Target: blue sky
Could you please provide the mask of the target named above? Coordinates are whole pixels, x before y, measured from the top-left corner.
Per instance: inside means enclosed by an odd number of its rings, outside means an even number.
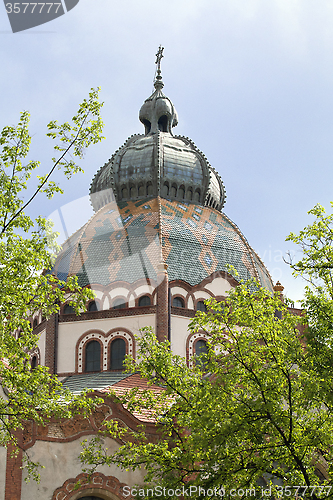
[[[144,131],[137,117],[141,104],[150,95],[155,68],[155,54],[160,43],[165,47],[162,69],[165,93],[173,100],[179,116],[179,124],[174,132],[190,137],[219,172],[226,186],[227,200],[224,211],[239,226],[251,245],[263,259],[274,279],[281,281],[288,296],[295,300],[301,296],[303,283],[294,280],[281,255],[296,249],[284,240],[291,230],[296,232],[312,221],[306,212],[318,202],[328,208],[332,199],[333,155],[333,1],[291,0],[144,0],[139,1],[80,0],[79,4],[65,15],[47,24],[16,34],[11,33],[4,6],[0,6],[0,52],[2,70],[0,80],[0,126],[17,123],[20,110],[27,109],[32,113],[31,130],[33,137],[31,157],[41,159],[44,172],[50,166],[51,144],[44,136],[46,123],[51,119],[68,120],[91,87],[101,86],[106,139],[88,152],[82,165],[85,172],[68,181],[57,176],[66,193],[49,202],[42,197],[31,208],[31,213],[48,215],[61,206],[71,202],[69,213],[74,214],[74,226],[88,215],[88,203],[85,197],[94,173],[131,134]]]

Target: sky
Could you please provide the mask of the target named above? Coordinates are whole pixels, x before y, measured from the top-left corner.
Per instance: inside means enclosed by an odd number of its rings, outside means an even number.
[[[87,193],[94,174],[132,134],[144,132],[137,115],[143,102],[152,93],[155,68],[155,54],[160,44],[165,47],[162,61],[163,91],[174,102],[180,122],[174,132],[191,138],[220,174],[226,188],[227,198],[224,211],[238,226],[269,269],[274,282],[280,280],[288,297],[296,301],[302,297],[303,281],[292,277],[289,266],[282,261],[288,251],[300,257],[297,248],[284,238],[292,231],[296,233],[313,220],[307,213],[318,202],[330,211],[333,180],[333,2],[326,0],[226,0],[121,0],[80,0],[76,7],[57,19],[41,26],[12,34],[4,5],[0,5],[0,128],[17,123],[21,110],[30,110],[32,142],[30,158],[41,160],[42,174],[51,166],[52,142],[45,137],[47,123],[52,119],[68,121],[92,87],[101,86],[105,140],[90,149],[81,164],[85,172],[68,181],[57,172],[55,178],[66,191],[49,202],[41,195],[30,209],[31,216],[57,214],[60,207],[68,219],[68,233],[72,232],[86,221],[91,214]]]

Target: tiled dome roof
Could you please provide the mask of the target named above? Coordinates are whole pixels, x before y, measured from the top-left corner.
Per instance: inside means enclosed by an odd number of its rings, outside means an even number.
[[[77,275],[81,286],[90,285],[108,286],[116,282],[133,283],[141,279],[157,281],[159,269],[166,263],[170,281],[181,280],[193,286],[198,284],[217,271],[227,271],[229,264],[236,269],[240,279],[257,278],[262,285],[272,290],[272,281],[264,265],[235,224],[221,211],[225,201],[225,190],[219,174],[211,167],[206,158],[189,138],[173,135],[172,128],[178,124],[178,118],[173,103],[162,92],[163,85],[159,62],[163,52],[159,51],[158,66],[154,92],[142,105],[139,117],[145,128],[145,134],[131,136],[126,142],[97,173],[92,182],[90,192],[91,201],[96,213],[84,227],[66,242],[53,270],[63,279],[68,275]]]
[[[67,241],[57,260],[54,271],[61,279],[66,279],[67,275],[77,275],[81,286],[96,285],[107,286],[114,282],[122,282],[132,283],[143,278],[156,281],[158,267],[161,262],[168,264],[169,281],[182,280],[194,286],[215,272],[227,270],[227,266],[231,265],[238,271],[239,279],[257,278],[262,285],[272,290],[271,278],[266,268],[238,228],[226,215],[215,210],[198,204],[173,201],[158,197],[134,202],[112,202],[98,211],[83,228]]]

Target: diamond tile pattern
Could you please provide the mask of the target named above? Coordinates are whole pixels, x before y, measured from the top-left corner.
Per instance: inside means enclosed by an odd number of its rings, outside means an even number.
[[[249,245],[246,239],[235,224],[224,214],[212,209],[189,203],[181,203],[160,198],[136,202],[111,203],[99,210],[83,229],[68,240],[57,260],[54,271],[64,279],[68,274],[76,274],[82,286],[95,284],[106,285],[118,281],[133,283],[142,278],[150,278],[156,281],[158,265],[161,261],[161,254],[168,267],[169,280],[182,280],[194,286],[216,271],[225,271],[228,264],[234,266],[239,274],[239,278],[245,280],[251,277],[256,277],[262,285],[272,290],[272,283],[268,272],[261,260]],[[160,232],[162,232],[162,254],[160,246]]]

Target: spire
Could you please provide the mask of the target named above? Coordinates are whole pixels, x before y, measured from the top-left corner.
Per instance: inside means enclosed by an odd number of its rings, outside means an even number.
[[[164,84],[162,80],[161,71],[161,60],[164,56],[163,55],[164,48],[160,45],[157,53],[156,54],[156,59],[155,63],[157,67],[156,68],[154,86],[156,90],[161,90],[164,86]]]
[[[164,57],[163,54],[164,47],[160,45],[156,55],[156,61],[155,59],[156,68],[154,80],[154,85],[155,89],[151,96],[146,99],[140,110],[139,117],[140,121],[145,125],[145,135],[158,133],[158,131],[172,134],[172,127],[175,127],[178,123],[178,119],[176,111],[172,102],[162,91],[164,85],[161,74],[161,59]]]

